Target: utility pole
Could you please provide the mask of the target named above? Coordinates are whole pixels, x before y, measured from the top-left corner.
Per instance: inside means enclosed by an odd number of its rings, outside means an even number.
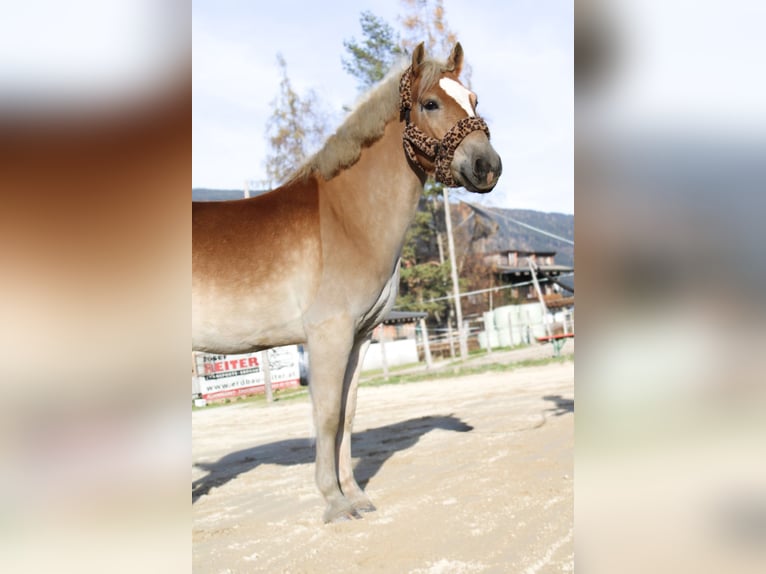
[[[449,345],[451,360],[454,360],[455,356],[452,328],[451,326],[452,322],[452,307],[448,305],[447,328],[447,334]],[[440,263],[442,266],[445,262],[442,236],[440,232],[437,232],[437,241]]]
[[[451,274],[453,286],[453,292],[458,332],[460,356],[462,360],[466,360],[468,356],[467,343],[462,317],[462,312],[456,263],[454,242],[453,238],[448,189],[445,185],[443,191],[448,247],[449,256],[451,268]]]

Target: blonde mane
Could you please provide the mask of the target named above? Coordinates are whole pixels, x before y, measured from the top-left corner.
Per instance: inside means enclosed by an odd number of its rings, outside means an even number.
[[[321,149],[304,163],[289,180],[293,181],[317,174],[328,180],[340,171],[353,165],[359,158],[363,148],[370,145],[382,137],[387,123],[393,118],[399,116],[399,83],[401,75],[407,64],[403,63],[393,67],[386,77],[365,95],[346,119],[326,141]],[[420,92],[428,89],[434,85],[446,68],[444,63],[431,60],[427,60],[423,65]]]

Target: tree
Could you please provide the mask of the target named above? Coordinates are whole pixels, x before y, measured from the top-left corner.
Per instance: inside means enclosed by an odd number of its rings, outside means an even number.
[[[447,300],[431,301],[431,299],[447,297],[450,286],[449,264],[437,255],[440,251],[438,236],[438,215],[441,210],[438,193],[433,192],[432,181],[426,187],[413,223],[409,229],[401,255],[402,263],[400,274],[400,290],[396,305],[403,310],[428,312],[440,324],[446,316],[446,311],[449,305]]]
[[[270,151],[267,155],[265,162],[267,176],[272,185],[283,183],[308,157],[311,152],[324,140],[327,130],[326,116],[322,112],[315,92],[309,91],[303,98],[294,90],[287,74],[287,65],[282,55],[277,53],[277,63],[281,76],[279,94],[271,103],[273,113],[266,125],[266,133]]]
[[[349,52],[349,58],[342,58],[343,69],[358,80],[358,87],[360,91],[365,91],[381,80],[392,66],[404,53],[400,43],[399,36],[389,24],[369,11],[361,12],[360,22],[364,39],[361,43],[354,38],[343,41],[344,48]]]

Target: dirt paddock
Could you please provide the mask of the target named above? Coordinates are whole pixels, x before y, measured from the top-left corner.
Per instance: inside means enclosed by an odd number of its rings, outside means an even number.
[[[573,519],[574,363],[567,362],[434,381],[361,388],[352,450],[356,477],[378,508],[362,519],[324,526],[321,521],[324,505],[313,481],[313,451],[310,408],[308,400],[281,401],[268,406],[243,403],[193,412],[193,571],[201,573],[252,572],[381,572],[442,574],[484,572],[539,573],[573,571]]]

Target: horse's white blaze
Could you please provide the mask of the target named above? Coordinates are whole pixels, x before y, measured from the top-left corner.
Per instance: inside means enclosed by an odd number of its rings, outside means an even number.
[[[475,116],[471,103],[470,97],[472,92],[456,81],[448,78],[443,78],[439,80],[439,84],[443,90],[457,102],[467,113],[471,117]]]

